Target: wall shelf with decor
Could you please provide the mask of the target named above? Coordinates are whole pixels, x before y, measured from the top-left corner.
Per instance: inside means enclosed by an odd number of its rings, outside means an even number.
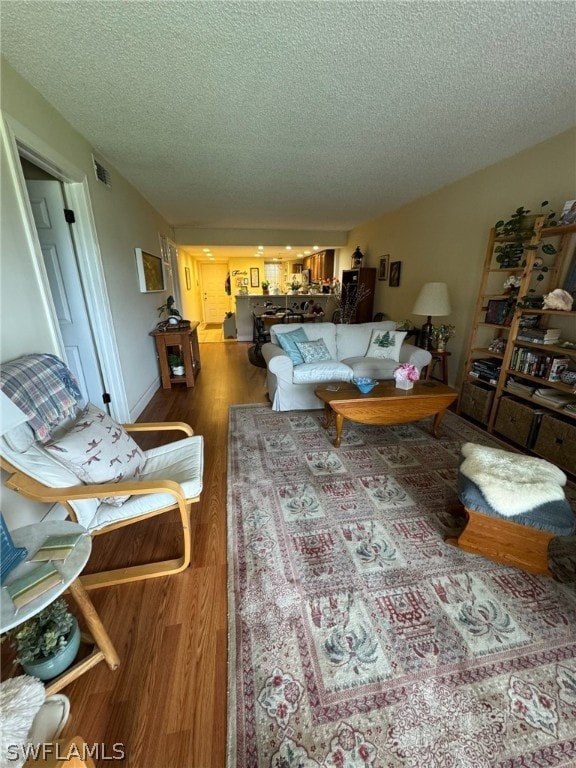
[[[576,476],[576,310],[543,309],[541,297],[560,287],[569,254],[573,259],[576,246],[576,225],[544,226],[545,216],[538,216],[528,232],[521,236],[503,236],[494,228],[490,231],[481,283],[471,331],[458,410],[461,415],[517,446],[552,462],[572,475]],[[502,246],[514,242],[518,264]]]

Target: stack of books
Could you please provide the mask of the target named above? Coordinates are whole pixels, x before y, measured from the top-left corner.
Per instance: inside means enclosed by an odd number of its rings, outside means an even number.
[[[506,387],[507,389],[518,393],[528,397],[533,395],[536,389],[536,387],[520,382],[515,379],[510,377],[507,382]]]
[[[539,378],[545,379],[549,381],[560,381],[560,374],[569,367],[569,359],[558,355],[550,354],[545,354],[531,348],[521,347],[516,347],[512,355],[509,366],[511,370],[518,371]]]
[[[473,361],[470,372],[470,375],[480,380],[496,385],[501,369],[501,361],[493,358],[485,358],[483,359],[477,359]]]
[[[561,391],[551,388],[537,388],[533,396],[533,399],[549,406],[560,408],[565,408],[567,405],[576,404],[576,400],[573,395],[561,392]]]
[[[62,583],[63,579],[60,573],[51,561],[38,566],[24,576],[15,580],[6,586],[7,592],[13,603],[16,608],[20,608],[51,589],[55,586]]]
[[[34,561],[65,560],[80,540],[84,534],[80,533],[73,533],[75,534],[57,535],[49,536],[29,560]]]
[[[561,332],[560,329],[550,328],[546,329],[532,328],[520,328],[517,337],[518,341],[525,341],[540,344],[557,344],[559,341]]]

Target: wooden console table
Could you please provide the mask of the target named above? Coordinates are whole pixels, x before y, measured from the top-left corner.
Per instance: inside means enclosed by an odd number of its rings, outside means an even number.
[[[169,390],[174,383],[185,383],[187,387],[193,387],[195,383],[195,378],[201,368],[200,354],[197,331],[200,322],[196,321],[190,323],[190,327],[172,329],[168,327],[164,330],[151,331],[149,335],[155,337],[156,349],[160,367],[162,387]],[[185,371],[184,376],[173,376],[168,361],[169,348],[180,347]]]

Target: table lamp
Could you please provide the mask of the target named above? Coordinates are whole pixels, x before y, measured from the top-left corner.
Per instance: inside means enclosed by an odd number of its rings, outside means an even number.
[[[422,337],[421,346],[428,350],[432,349],[432,316],[446,316],[451,313],[451,309],[448,291],[447,284],[442,282],[432,282],[424,284],[421,289],[412,311],[413,314],[427,316],[427,321],[422,327]]]

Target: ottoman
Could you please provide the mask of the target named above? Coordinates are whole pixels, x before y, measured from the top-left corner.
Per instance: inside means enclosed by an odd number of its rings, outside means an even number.
[[[457,538],[447,538],[446,542],[472,553],[534,573],[552,575],[548,566],[548,548],[550,540],[557,536],[569,536],[575,531],[575,517],[562,489],[566,482],[566,475],[554,465],[544,460],[467,442],[462,448],[462,457],[458,477],[458,493],[468,518],[465,528]]]

